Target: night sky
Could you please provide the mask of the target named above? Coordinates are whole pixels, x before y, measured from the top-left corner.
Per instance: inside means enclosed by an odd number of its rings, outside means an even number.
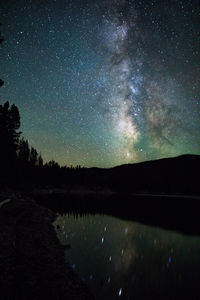
[[[104,1],[32,0],[2,0],[0,9],[2,25],[1,29],[4,39],[0,52],[0,77],[6,82],[0,90],[0,103],[7,101],[17,104],[21,117],[21,129],[25,138],[41,153],[45,161],[53,159],[63,165],[74,165],[108,167],[116,165],[178,155],[186,153],[200,154],[200,11],[200,0],[143,1],[109,0]]]

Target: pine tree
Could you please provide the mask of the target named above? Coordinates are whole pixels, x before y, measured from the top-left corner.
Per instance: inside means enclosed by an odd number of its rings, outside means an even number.
[[[19,144],[17,154],[20,164],[27,165],[28,165],[30,157],[30,150],[29,146],[28,141],[23,138],[19,141]]]
[[[30,157],[30,163],[32,166],[36,166],[37,164],[38,158],[38,154],[36,149],[32,147],[31,146]]]
[[[4,165],[10,166],[15,163],[15,162],[17,158],[17,153],[19,141],[20,134],[22,133],[18,131],[18,130],[20,126],[20,117],[18,109],[14,104],[10,107],[8,100],[4,105],[0,105],[0,159],[1,165],[6,166]]]
[[[41,154],[38,156],[38,166],[41,167],[43,166],[43,160]]]
[[[0,33],[0,45],[3,41],[3,37],[2,39],[1,31]],[[4,83],[2,79],[1,78],[0,81],[0,88]],[[1,26],[2,26],[1,22],[0,25]]]

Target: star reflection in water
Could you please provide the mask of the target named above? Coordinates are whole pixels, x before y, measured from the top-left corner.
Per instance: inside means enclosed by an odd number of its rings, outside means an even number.
[[[121,220],[110,216],[92,215],[76,218],[72,215],[64,215],[58,217],[55,223],[55,227],[59,238],[62,244],[70,245],[71,247],[66,250],[66,259],[70,262],[73,269],[89,287],[97,299],[179,299],[193,299],[200,291],[199,285],[200,269],[200,237],[195,237],[187,236],[177,233],[159,229],[133,222]]]

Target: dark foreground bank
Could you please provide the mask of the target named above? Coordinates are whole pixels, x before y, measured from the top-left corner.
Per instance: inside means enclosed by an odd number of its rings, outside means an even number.
[[[40,206],[30,199],[25,199],[19,196],[10,196],[0,195],[0,224],[1,228],[0,233],[0,298],[6,300],[19,300],[60,299],[94,299],[87,287],[83,283],[73,271],[69,264],[65,260],[65,250],[58,240],[52,224],[56,217],[55,213],[48,209]]]

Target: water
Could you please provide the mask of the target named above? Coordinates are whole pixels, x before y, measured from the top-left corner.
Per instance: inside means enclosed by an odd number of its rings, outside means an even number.
[[[75,218],[71,215],[64,215],[58,217],[55,223],[55,227],[60,226],[57,230],[58,236],[62,244],[68,244],[72,247],[66,250],[66,257],[75,271],[89,287],[97,299],[199,299],[200,289],[199,285],[200,271],[200,237],[185,236],[178,233],[159,229],[133,222],[121,220],[113,217],[98,215]]]

